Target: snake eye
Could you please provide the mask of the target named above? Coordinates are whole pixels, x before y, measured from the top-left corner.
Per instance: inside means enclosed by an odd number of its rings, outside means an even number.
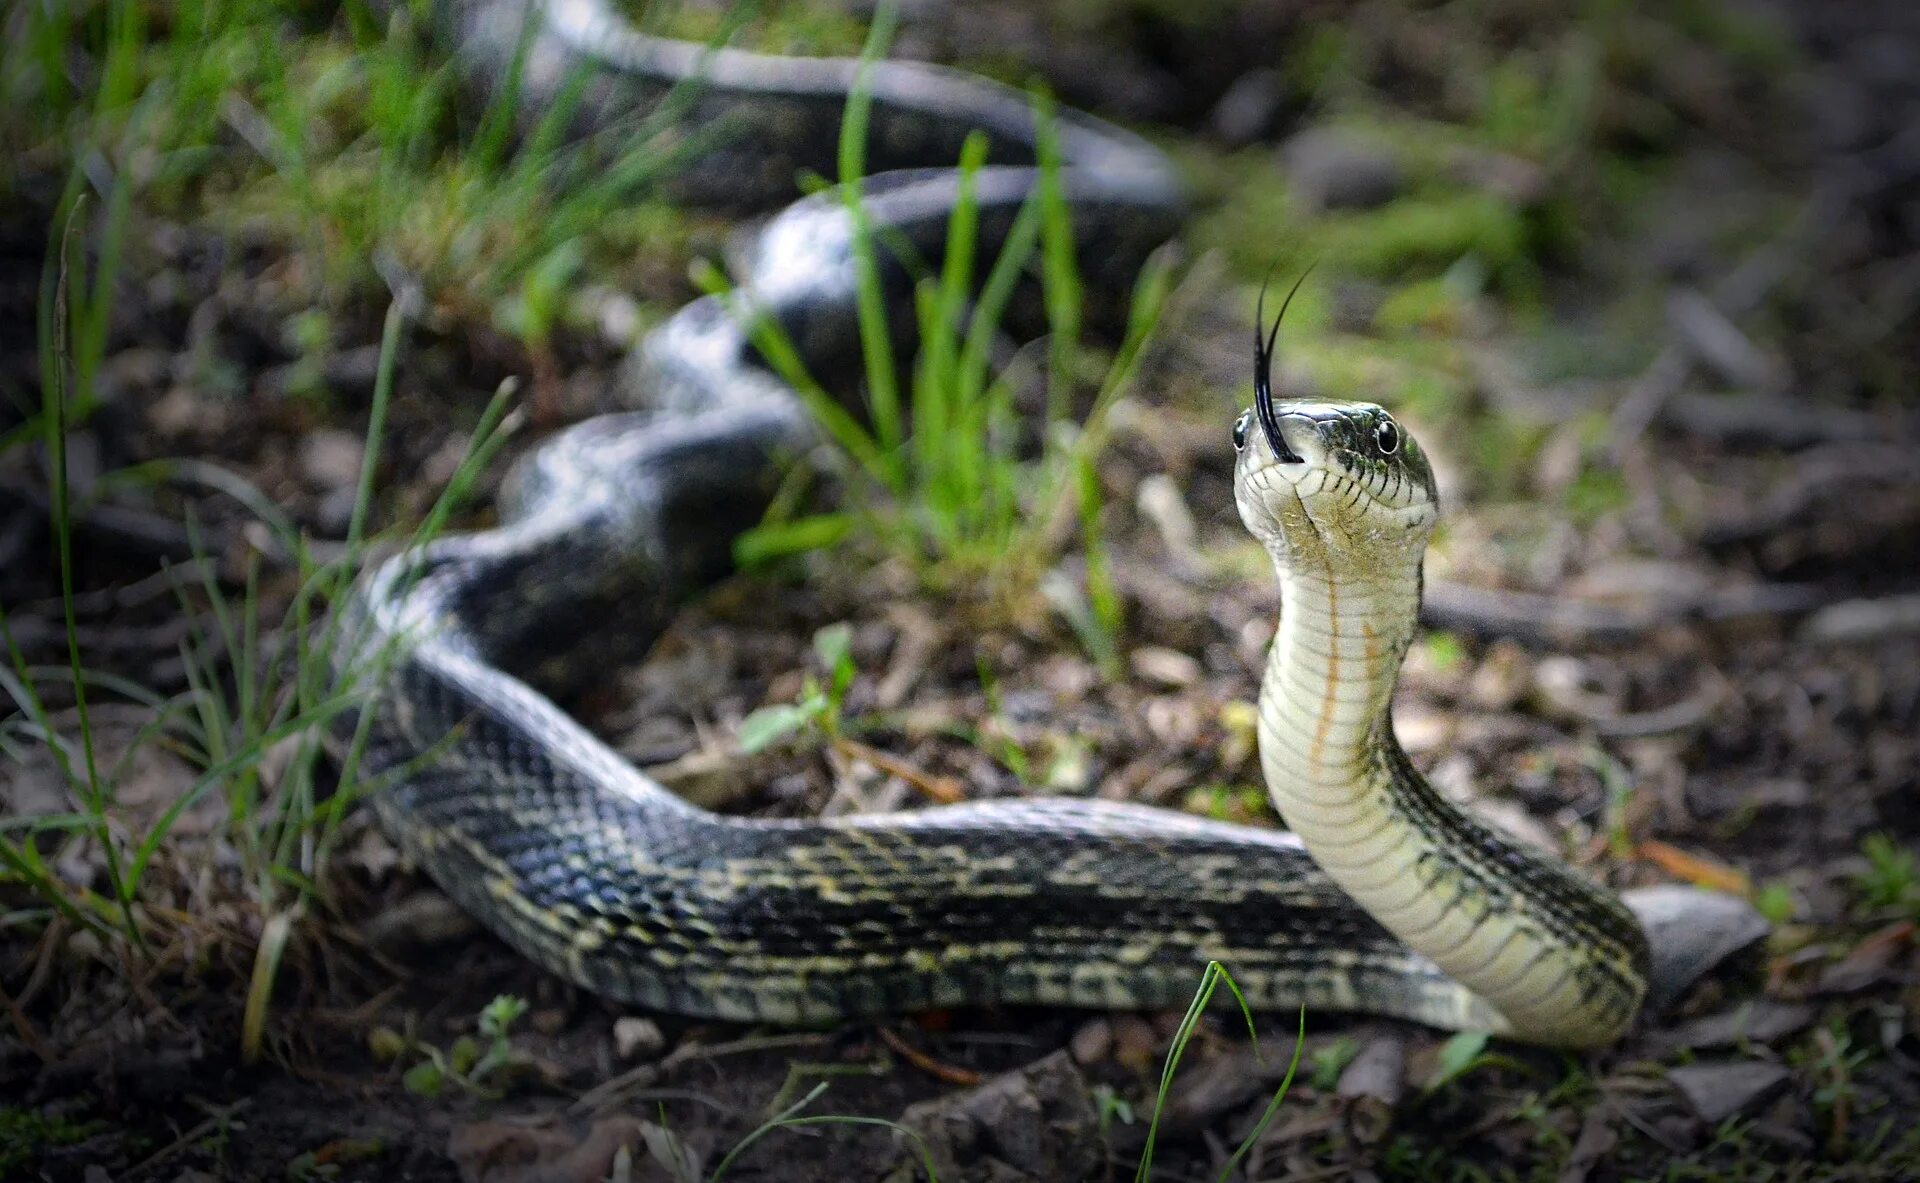
[[[1242,413],[1235,422],[1232,429],[1232,440],[1236,453],[1245,449],[1252,420],[1252,411],[1247,411]]]
[[[1382,419],[1376,427],[1376,446],[1382,456],[1391,456],[1398,450],[1400,443],[1400,431],[1391,419]]]

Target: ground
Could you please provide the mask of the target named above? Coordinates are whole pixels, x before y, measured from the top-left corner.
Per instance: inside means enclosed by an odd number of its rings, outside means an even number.
[[[1247,329],[1261,277],[1318,263],[1287,323],[1283,387],[1387,402],[1437,458],[1447,516],[1428,568],[1427,620],[1395,704],[1405,745],[1441,789],[1616,886],[1683,881],[1750,896],[1774,925],[1765,950],[1608,1051],[1571,1056],[1309,1013],[1298,1075],[1246,1158],[1227,1165],[1288,1069],[1296,1018],[1263,1016],[1257,1053],[1222,1000],[1193,1036],[1161,1110],[1152,1178],[1878,1179],[1920,1177],[1920,814],[1920,498],[1913,379],[1920,361],[1920,27],[1902,4],[1684,3],[1661,15],[1596,4],[1568,16],[1525,4],[988,4],[913,5],[894,48],[1025,82],[1145,131],[1177,158],[1199,196],[1160,331],[1116,406],[1088,495],[1042,541],[1044,576],[1020,581],[864,536],[756,566],[690,604],[659,646],[570,706],[631,759],[710,806],[774,816],[919,807],[929,797],[1091,792],[1271,826],[1247,721],[1278,598],[1229,501],[1230,424],[1248,395]],[[733,223],[537,154],[460,98],[424,34],[362,5],[113,3],[10,11],[0,209],[0,485],[0,599],[9,647],[0,743],[0,1178],[910,1179],[918,1144],[893,1128],[837,1122],[755,1131],[779,1115],[897,1121],[925,1135],[940,1179],[1128,1178],[1137,1169],[1178,1016],[966,1011],[808,1033],[633,1014],[544,975],[472,927],[342,797],[313,727],[331,701],[304,648],[338,573],[358,568],[361,518],[391,546],[456,482],[495,388],[514,379],[512,430],[454,514],[481,523],[508,463],[558,425],[604,409],[626,344],[694,294],[688,262],[716,255]],[[854,51],[867,14],[786,3],[743,30],[764,49]],[[721,13],[693,3],[649,18],[706,36]]]

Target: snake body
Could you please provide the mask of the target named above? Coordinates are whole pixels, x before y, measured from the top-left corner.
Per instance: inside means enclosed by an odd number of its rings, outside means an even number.
[[[1388,705],[1418,605],[1420,560],[1436,510],[1431,473],[1410,438],[1383,450],[1385,411],[1363,404],[1276,404],[1260,384],[1260,438],[1240,427],[1235,489],[1243,518],[1275,558],[1285,605],[1261,695],[1260,744],[1266,780],[1291,834],[1100,800],[1029,797],[873,816],[797,821],[724,817],[689,805],[629,765],[553,703],[596,667],[645,650],[685,598],[728,570],[731,538],[762,515],[782,468],[815,438],[796,395],[759,363],[730,307],[711,297],[692,303],[645,338],[624,375],[637,410],[600,416],[556,435],[521,462],[492,529],[435,541],[379,565],[357,588],[344,669],[378,671],[360,718],[359,759],[381,825],[453,898],[538,964],[616,1000],[689,1015],[793,1024],[971,1003],[1155,1009],[1185,1004],[1209,959],[1223,962],[1254,1006],[1372,1012],[1570,1047],[1609,1041],[1632,1020],[1645,988],[1646,942],[1632,916],[1605,890],[1467,819],[1421,779],[1393,738]],[[716,120],[746,109],[746,136],[718,142],[796,166],[824,167],[854,65],[715,53],[639,36],[594,0],[463,0],[446,13],[472,73],[495,78],[520,53],[529,98],[550,98],[583,63],[595,69],[583,118],[605,124],[696,73],[705,79],[689,112]],[[1034,123],[1024,96],[943,69],[886,63],[874,70],[874,152],[899,167],[865,182],[867,217],[937,260],[958,181],[949,166],[969,128],[991,133],[994,162],[978,178],[983,242],[1004,234],[1033,187]],[[733,262],[742,301],[781,322],[816,375],[848,375],[858,357],[849,215],[836,194],[798,200],[765,225]],[[1180,221],[1182,191],[1161,154],[1127,134],[1076,114],[1061,125],[1063,174],[1090,286],[1119,285]],[[908,279],[896,266],[883,278],[897,297]]]

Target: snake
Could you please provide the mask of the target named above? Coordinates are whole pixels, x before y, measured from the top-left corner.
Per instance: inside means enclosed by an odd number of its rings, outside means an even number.
[[[692,1017],[803,1025],[969,1005],[1151,1010],[1186,1006],[1209,962],[1221,964],[1253,1008],[1370,1013],[1567,1049],[1606,1045],[1630,1028],[1649,990],[1649,938],[1621,897],[1556,859],[1476,820],[1434,789],[1396,740],[1390,706],[1421,602],[1423,558],[1439,512],[1433,468],[1418,442],[1379,404],[1278,399],[1270,377],[1280,318],[1255,345],[1254,405],[1233,424],[1235,504],[1276,570],[1282,607],[1257,703],[1260,769],[1285,831],[1104,799],[1030,793],[878,814],[796,819],[728,815],[693,806],[629,763],[557,704],[605,681],[610,663],[642,657],[685,602],[733,570],[732,540],[763,518],[787,471],[821,441],[802,399],[754,349],[754,317],[773,318],[823,385],[859,374],[855,217],[839,190],[793,199],[735,243],[732,293],[696,298],[644,336],[618,372],[611,410],[556,432],[524,456],[504,483],[494,525],[403,549],[356,581],[339,668],[362,681],[351,748],[379,825],[453,900],[536,964],[614,1002]],[[1039,183],[1040,129],[1026,93],[929,64],[776,57],[644,36],[600,0],[449,0],[437,11],[467,75],[491,87],[510,74],[533,108],[571,94],[583,128],[617,128],[664,100],[706,141],[676,184],[726,205],[811,167],[830,171],[844,103],[857,82],[871,94],[874,171],[859,183],[861,208],[890,245],[878,261],[890,307],[911,307],[914,254],[938,264],[962,179],[953,164],[969,133],[987,132],[990,160],[970,182],[985,243],[1013,234]],[[1058,164],[1089,289],[1124,283],[1184,219],[1186,189],[1159,149],[1092,116],[1059,113]]]

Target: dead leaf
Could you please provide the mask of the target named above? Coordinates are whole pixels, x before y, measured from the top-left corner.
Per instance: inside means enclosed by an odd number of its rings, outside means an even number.
[[[1902,921],[1881,928],[1861,941],[1838,962],[1826,968],[1820,975],[1816,989],[1821,993],[1837,994],[1858,992],[1878,984],[1887,977],[1897,957],[1912,945],[1916,927],[1911,921]]]
[[[1556,1183],[1584,1183],[1591,1169],[1602,1161],[1615,1148],[1619,1137],[1613,1127],[1613,1114],[1607,1105],[1596,1105],[1587,1112],[1579,1135]]]
[[[1781,1065],[1764,1061],[1691,1064],[1670,1069],[1667,1074],[1670,1081],[1702,1120],[1715,1125],[1726,1118],[1754,1106],[1790,1078],[1791,1073]]]
[[[1655,864],[1670,875],[1692,885],[1743,897],[1750,895],[1752,885],[1744,873],[1719,861],[1687,852],[1659,840],[1649,839],[1641,842],[1637,849],[1638,856]]]
[[[447,1148],[465,1183],[602,1183],[610,1173],[619,1149],[639,1145],[645,1136],[645,1123],[631,1117],[615,1116],[597,1120],[582,1133],[569,1124],[548,1115],[530,1120],[489,1119],[454,1129]]]

